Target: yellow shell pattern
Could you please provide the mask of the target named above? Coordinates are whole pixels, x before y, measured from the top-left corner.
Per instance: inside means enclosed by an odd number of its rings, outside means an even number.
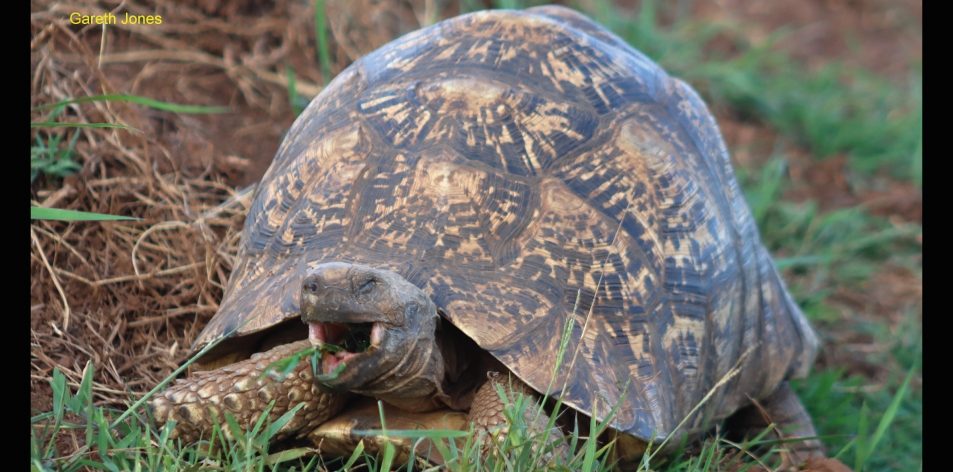
[[[602,418],[618,405],[612,426],[644,440],[666,436],[722,377],[742,359],[740,373],[716,392],[679,433],[694,433],[704,421],[724,418],[749,400],[770,394],[784,378],[805,374],[817,350],[816,336],[789,295],[762,243],[730,165],[728,154],[714,120],[695,92],[612,34],[578,13],[557,6],[518,11],[491,11],[460,16],[404,36],[354,63],[331,83],[295,122],[259,187],[245,226],[239,258],[218,314],[205,329],[196,348],[236,328],[239,335],[256,332],[296,316],[300,280],[307,267],[329,261],[357,262],[395,270],[430,294],[444,316],[539,392],[549,386],[563,328],[571,323],[568,353],[555,381],[555,395],[574,408]]]

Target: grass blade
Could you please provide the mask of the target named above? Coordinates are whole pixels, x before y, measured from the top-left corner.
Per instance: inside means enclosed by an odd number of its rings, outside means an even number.
[[[48,220],[71,221],[141,221],[141,218],[78,211],[61,209],[37,207],[31,207],[31,220]]]
[[[384,451],[382,461],[381,460],[379,471],[390,471],[396,453],[396,449],[392,442],[386,442],[384,446]]]
[[[226,113],[230,111],[228,107],[218,106],[190,105],[166,102],[145,97],[127,94],[107,94],[103,95],[90,96],[64,100],[53,104],[43,105],[33,108],[38,110],[60,107],[67,105],[101,101],[128,102],[149,107],[157,110],[166,111],[183,114],[209,114]]]
[[[593,468],[595,457],[597,441],[592,437],[589,438],[586,443],[585,453],[583,463],[582,470],[588,472],[593,470]],[[597,431],[597,422],[596,415],[592,415],[590,419],[590,435],[592,436],[592,432]],[[597,411],[597,402],[593,401],[593,411]]]
[[[298,94],[297,89],[297,83],[295,71],[291,66],[286,66],[286,72],[288,85],[287,86],[290,106],[294,115],[297,116],[305,109],[308,103],[307,99]]]
[[[327,0],[315,0],[315,31],[318,53],[318,57],[321,69],[322,79],[325,85],[331,80],[331,66],[327,30],[327,24],[325,15],[326,11],[325,5]]]
[[[886,433],[889,427],[895,419],[901,403],[905,397],[913,376],[916,371],[916,367],[913,367],[907,374],[903,382],[893,398],[890,404],[881,418],[873,435],[864,445],[863,455],[861,456],[857,470],[860,471]]]
[[[125,125],[113,123],[81,123],[53,122],[47,121],[45,122],[31,122],[31,128],[60,128],[64,127],[69,128],[107,128],[127,130],[129,131],[140,132],[138,129]]]
[[[306,403],[300,403],[287,412],[286,412],[267,427],[264,437],[267,439],[274,437],[283,427],[293,419],[294,415],[304,407]]]
[[[365,448],[363,439],[358,442],[358,443],[351,455],[348,459],[343,466],[341,470],[347,471],[351,469],[358,459],[359,459],[363,456],[364,448]]]
[[[265,465],[273,466],[280,463],[294,460],[305,456],[314,452],[313,449],[305,447],[297,447],[299,448],[288,449],[268,455],[263,461]]]

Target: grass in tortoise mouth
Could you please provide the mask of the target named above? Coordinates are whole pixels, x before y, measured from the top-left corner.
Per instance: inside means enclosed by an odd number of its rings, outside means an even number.
[[[341,342],[341,346],[346,352],[361,353],[367,351],[371,346],[371,334],[375,323],[357,323],[348,325],[350,329],[345,332],[343,340]]]
[[[269,375],[277,381],[282,381],[295,369],[299,362],[305,359],[309,359],[312,369],[312,374],[317,381],[325,383],[336,379],[347,366],[347,360],[358,354],[366,352],[373,347],[372,340],[372,335],[375,323],[356,323],[352,324],[335,324],[333,331],[337,333],[326,340],[281,359],[270,364],[261,375]],[[327,372],[322,371],[322,361],[325,355],[329,357]],[[324,324],[326,327],[331,324]]]

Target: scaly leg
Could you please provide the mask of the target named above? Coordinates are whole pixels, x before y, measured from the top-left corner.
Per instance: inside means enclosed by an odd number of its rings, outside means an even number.
[[[535,391],[514,376],[501,375],[495,372],[489,372],[487,381],[477,391],[474,396],[468,418],[477,428],[502,439],[506,436],[510,426],[504,414],[505,406],[497,391],[497,385],[502,386],[508,401],[512,403],[516,401],[518,395],[522,394],[529,402],[524,411],[524,418],[531,436],[536,437],[545,433],[550,419],[546,413],[541,412],[537,415],[539,398]],[[543,457],[547,461],[557,458],[565,460],[569,454],[569,448],[561,431],[557,427],[553,427],[548,433],[547,444],[555,444],[552,451],[555,455],[548,453]],[[484,446],[488,446],[493,443],[489,441]]]
[[[771,424],[775,425],[770,437],[787,439],[800,438],[813,438],[794,442],[786,442],[781,445],[791,453],[784,459],[788,466],[805,463],[814,464],[829,464],[830,470],[849,470],[834,459],[827,459],[823,444],[816,438],[817,434],[810,417],[802,404],[788,384],[784,382],[775,393],[759,402],[760,407],[753,405],[740,410],[728,420],[727,427],[731,433],[741,436],[754,437],[761,433]]]
[[[215,417],[220,424],[225,424],[224,411],[234,416],[239,426],[246,430],[251,429],[268,403],[275,399],[275,405],[270,412],[269,420],[274,421],[302,401],[305,405],[279,432],[276,439],[306,434],[341,410],[346,399],[345,395],[324,393],[314,385],[310,362],[303,359],[281,383],[269,375],[262,375],[270,364],[310,347],[308,340],[277,346],[268,352],[254,354],[250,359],[209,371],[198,372],[188,378],[178,380],[151,402],[153,414],[160,426],[173,418],[177,423],[172,435],[192,443],[202,436],[209,437]],[[223,426],[223,433],[231,437],[230,429]]]

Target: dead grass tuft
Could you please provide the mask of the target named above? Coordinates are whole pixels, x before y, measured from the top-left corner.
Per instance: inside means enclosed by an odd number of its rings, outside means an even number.
[[[118,123],[140,131],[101,129],[33,129],[32,142],[60,134],[64,143],[79,133],[73,158],[83,170],[62,180],[41,175],[30,190],[33,205],[140,217],[142,222],[100,223],[38,221],[31,224],[31,370],[32,406],[35,412],[50,410],[51,398],[48,382],[54,367],[61,369],[71,383],[78,384],[87,359],[95,365],[94,394],[96,402],[120,407],[156,384],[187,358],[191,344],[216,309],[232,266],[251,193],[234,190],[257,181],[268,167],[282,136],[294,119],[288,87],[288,70],[294,71],[297,93],[308,98],[320,92],[323,81],[317,59],[313,4],[286,0],[271,2],[143,1],[103,2],[83,0],[66,3],[46,1],[33,4],[31,54],[33,107],[68,99],[110,93],[134,94],[173,103],[228,106],[230,114],[186,116],[119,102],[96,102],[68,106],[56,121]],[[361,49],[373,42],[375,47],[415,28],[428,19],[457,13],[433,10],[432,2],[360,3],[328,1],[332,72],[337,73],[365,50],[354,50],[353,38],[364,38]],[[161,26],[80,26],[67,23],[70,12],[156,14],[164,17]],[[30,121],[48,121],[51,111],[36,109]]]
[[[299,93],[313,94],[320,90],[308,10],[301,2],[277,1],[266,10],[234,2],[231,9],[211,18],[202,1],[185,4],[159,1],[154,8],[127,1],[112,11],[163,15],[163,26],[131,26],[83,27],[68,24],[69,11],[99,13],[118,2],[79,1],[68,4],[49,2],[32,10],[32,105],[37,106],[72,98],[110,93],[130,93],[175,103],[230,106],[231,113],[221,115],[180,115],[115,101],[70,105],[56,121],[121,123],[141,131],[94,129],[35,129],[30,139],[44,141],[53,135],[64,135],[64,143],[79,133],[73,159],[83,166],[79,173],[61,180],[41,175],[30,190],[33,205],[142,217],[142,222],[100,223],[38,221],[31,224],[31,385],[34,411],[50,409],[49,380],[53,367],[60,368],[71,382],[79,383],[87,359],[95,365],[94,397],[99,403],[121,406],[134,395],[148,390],[186,358],[192,341],[215,311],[230,272],[251,192],[236,193],[235,186],[255,181],[266,168],[292,118],[284,74],[286,65],[295,68]],[[46,121],[50,110],[33,110],[31,121]]]

